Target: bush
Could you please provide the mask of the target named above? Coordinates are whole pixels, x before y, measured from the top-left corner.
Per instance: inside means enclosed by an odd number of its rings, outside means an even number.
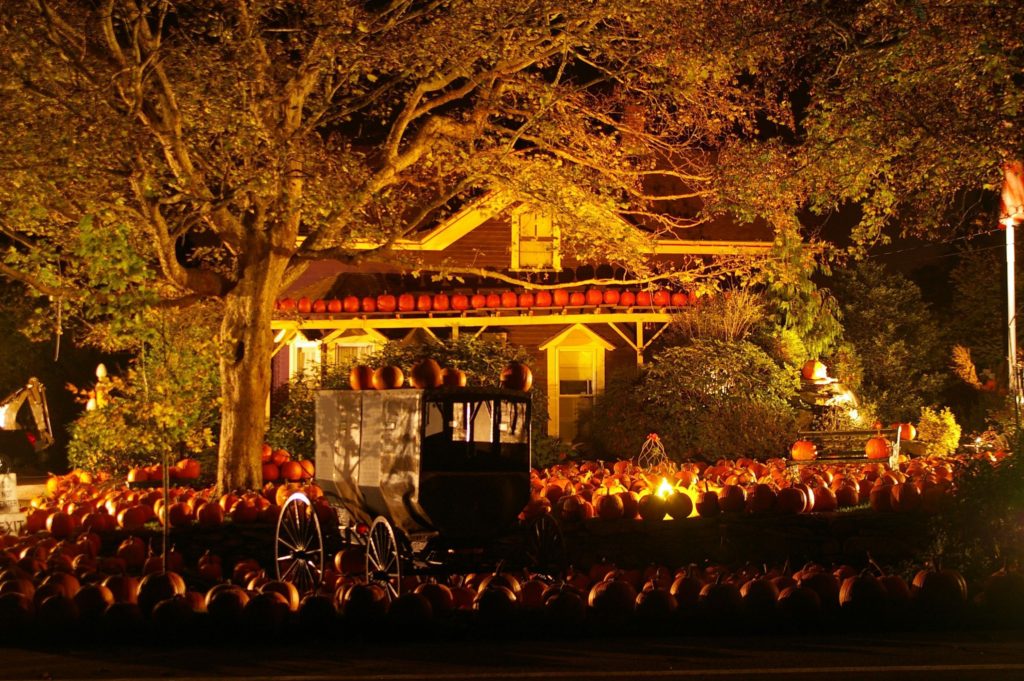
[[[91,411],[86,411],[69,426],[68,460],[72,467],[93,471],[102,470],[120,474],[135,466],[161,462],[166,454],[173,462],[184,456],[200,456],[213,447],[214,433],[219,425],[219,376],[216,354],[215,334],[210,332],[209,317],[197,316],[193,309],[188,323],[183,323],[179,312],[154,312],[148,340],[122,374],[112,374],[96,386],[106,394],[106,403]]]
[[[969,578],[978,579],[985,578],[1001,567],[1019,565],[1024,556],[1024,532],[1021,527],[1024,516],[1024,463],[1020,455],[1024,443],[1019,432],[1012,440],[1015,452],[994,463],[984,456],[974,458],[963,464],[956,474],[957,485],[953,506],[933,519],[933,533],[937,538],[935,550],[950,565],[956,565]]]
[[[649,433],[658,432],[670,457],[677,460],[696,457],[712,460],[723,457],[781,455],[788,449],[796,434],[795,412],[790,402],[798,386],[797,373],[775,364],[764,351],[748,342],[696,339],[691,344],[667,349],[645,366],[637,379],[613,381],[596,401],[590,424],[594,447],[598,453],[609,458],[631,458],[637,453]]]
[[[950,409],[945,407],[940,412],[927,407],[921,409],[919,422],[917,426],[917,435],[926,449],[926,453],[931,456],[946,456],[954,453],[959,445],[961,434],[961,429]]]

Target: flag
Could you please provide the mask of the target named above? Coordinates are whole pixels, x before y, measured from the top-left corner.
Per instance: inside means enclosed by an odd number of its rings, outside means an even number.
[[[1001,197],[1001,205],[999,223],[1002,227],[1024,223],[1024,164],[1020,161],[1006,162],[1003,167],[1004,173],[1004,180]]]

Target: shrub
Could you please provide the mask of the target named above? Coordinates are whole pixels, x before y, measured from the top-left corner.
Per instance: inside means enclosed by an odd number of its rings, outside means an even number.
[[[946,456],[955,452],[959,444],[961,435],[961,429],[949,408],[945,407],[939,412],[928,407],[922,407],[917,428],[917,433],[929,456]]]
[[[203,321],[210,319],[191,313],[190,323],[182,323],[178,311],[153,313],[149,337],[124,372],[112,374],[98,385],[106,394],[106,403],[91,411],[86,411],[69,426],[68,460],[72,467],[121,473],[134,466],[161,462],[166,454],[173,461],[183,456],[196,456],[209,452],[219,423],[219,376],[214,335]]]
[[[748,342],[696,339],[691,344],[666,349],[644,368],[637,379],[613,381],[596,401],[590,424],[594,448],[602,455],[609,457],[633,457],[650,432],[658,432],[671,458],[679,460],[695,456],[711,460],[726,456],[761,456],[782,454],[793,440],[796,432],[795,412],[790,402],[798,386],[796,373],[774,363],[761,349]]]
[[[952,506],[932,520],[936,553],[943,556],[948,564],[957,566],[968,578],[979,579],[985,578],[999,568],[1018,563],[1024,554],[1024,533],[1021,529],[1021,521],[1024,516],[1024,462],[1018,452],[1024,451],[1024,440],[1020,433],[1010,438],[1016,452],[994,463],[986,457],[976,457],[966,461],[957,472],[957,488]]]

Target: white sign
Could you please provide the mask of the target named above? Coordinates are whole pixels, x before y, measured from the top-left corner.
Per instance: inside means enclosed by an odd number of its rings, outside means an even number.
[[[17,513],[20,508],[17,497],[17,486],[16,475],[12,473],[0,475],[0,515],[10,513]]]

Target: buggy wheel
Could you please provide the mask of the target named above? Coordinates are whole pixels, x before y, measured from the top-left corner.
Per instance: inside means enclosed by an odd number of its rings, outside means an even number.
[[[366,548],[366,571],[367,583],[376,584],[383,588],[389,601],[396,599],[400,593],[401,583],[401,555],[398,541],[391,523],[383,517],[379,517],[374,520],[368,534]]]
[[[553,515],[548,512],[535,518],[527,525],[524,548],[528,566],[537,572],[551,576],[558,576],[565,572],[567,565],[567,557],[565,541],[560,525]]]
[[[304,493],[296,492],[289,497],[282,508],[278,520],[275,536],[275,561],[277,580],[291,582],[301,594],[313,593],[320,584],[324,568],[324,555],[322,535],[318,517],[309,499]]]

